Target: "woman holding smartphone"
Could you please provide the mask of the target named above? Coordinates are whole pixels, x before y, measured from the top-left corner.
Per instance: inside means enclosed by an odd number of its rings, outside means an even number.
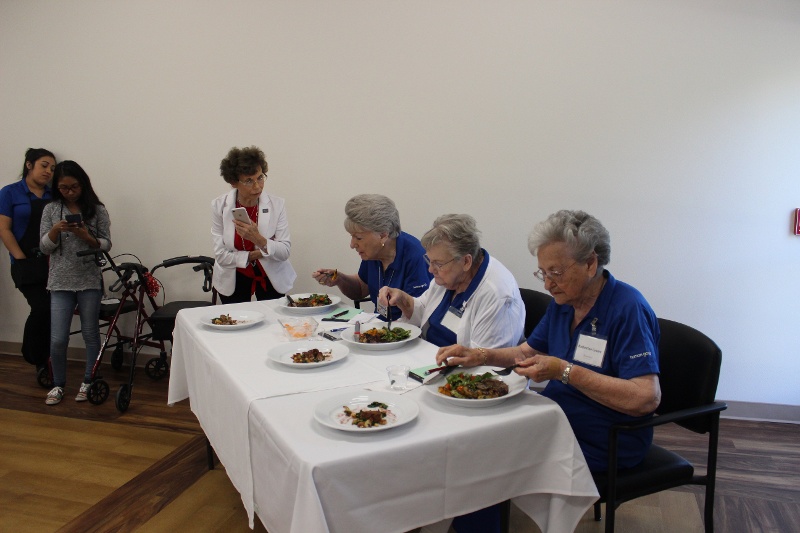
[[[110,234],[110,220],[107,210],[94,191],[88,175],[76,162],[67,160],[56,165],[53,181],[53,201],[45,207],[40,228],[40,249],[50,257],[48,288],[51,295],[51,324],[50,353],[54,387],[47,395],[46,404],[55,405],[62,400],[66,383],[66,356],[72,318],[77,305],[79,311],[82,335],[86,348],[86,361],[84,378],[76,397],[75,401],[85,401],[91,382],[92,369],[99,355],[100,344],[99,323],[99,313],[103,290],[102,272],[100,267],[85,257],[78,257],[77,252],[93,249],[108,251],[111,247]]]
[[[220,164],[221,177],[231,186],[231,190],[212,201],[212,225],[211,230],[215,256],[213,283],[224,304],[250,301],[254,294],[258,300],[276,299],[281,297],[292,288],[296,274],[289,260],[291,243],[284,199],[264,192],[268,168],[264,153],[258,147],[252,146],[248,148],[232,148]]]

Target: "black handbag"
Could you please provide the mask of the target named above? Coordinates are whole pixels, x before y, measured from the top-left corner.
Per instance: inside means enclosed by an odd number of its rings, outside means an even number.
[[[18,288],[29,285],[43,285],[47,283],[49,270],[49,265],[47,256],[34,257],[23,259],[16,259],[11,265],[11,275],[16,288]]]

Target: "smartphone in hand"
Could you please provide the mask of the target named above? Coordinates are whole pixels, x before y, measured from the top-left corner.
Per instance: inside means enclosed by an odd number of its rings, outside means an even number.
[[[80,226],[82,225],[82,216],[79,212],[78,214],[67,214],[65,217],[66,222],[71,225]]]
[[[248,215],[246,209],[242,207],[238,208],[234,208],[232,211],[234,219],[247,224],[251,224],[251,220]]]

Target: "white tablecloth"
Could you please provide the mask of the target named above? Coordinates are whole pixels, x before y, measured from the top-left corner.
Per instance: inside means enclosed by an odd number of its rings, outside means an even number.
[[[565,416],[553,402],[529,391],[486,410],[455,407],[417,387],[403,396],[419,403],[421,413],[411,424],[377,433],[355,434],[323,427],[312,418],[316,405],[348,388],[361,391],[367,383],[386,381],[385,366],[402,362],[413,367],[432,363],[437,348],[419,339],[406,344],[402,350],[371,352],[354,347],[346,360],[314,370],[295,371],[267,360],[266,350],[283,340],[274,301],[215,307],[220,313],[235,310],[258,310],[267,316],[266,323],[246,330],[220,331],[204,327],[200,321],[210,314],[208,308],[182,310],[176,321],[168,402],[173,403],[189,397],[192,408],[242,499],[252,524],[255,511],[271,533],[404,531],[511,499],[547,533],[570,532],[597,497],[596,488]]]

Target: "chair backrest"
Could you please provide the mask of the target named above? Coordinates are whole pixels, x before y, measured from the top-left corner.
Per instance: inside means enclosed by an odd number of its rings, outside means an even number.
[[[526,313],[524,328],[524,334],[526,338],[530,335],[545,313],[548,306],[553,299],[551,295],[525,288],[520,288],[520,293],[525,307]]]
[[[718,383],[722,356],[720,348],[707,336],[694,328],[674,321],[658,318],[661,334],[659,349],[660,383],[662,394],[661,404],[656,411],[660,415],[678,410],[714,403]],[[682,426],[700,434],[708,432],[711,417],[700,417],[677,423]]]

